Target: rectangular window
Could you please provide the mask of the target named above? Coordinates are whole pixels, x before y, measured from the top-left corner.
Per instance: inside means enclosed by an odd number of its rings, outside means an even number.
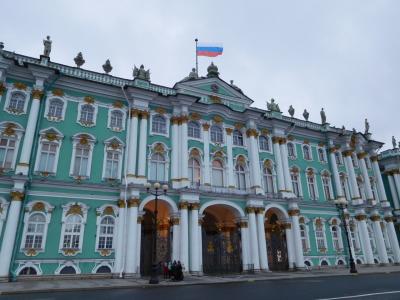
[[[222,170],[214,169],[212,171],[212,177],[213,185],[216,186],[222,187],[223,185],[223,172]]]
[[[119,153],[117,152],[108,151],[106,154],[106,164],[105,177],[114,179],[118,178],[119,157]]]
[[[53,143],[43,142],[42,145],[40,156],[39,166],[39,170],[37,171],[46,172],[54,172],[55,159],[58,145]]]
[[[90,151],[88,147],[77,146],[75,153],[75,159],[74,164],[73,175],[78,176],[87,176],[88,174],[88,164]]]
[[[293,193],[297,196],[299,197],[300,195],[299,180],[298,180],[299,178],[297,174],[291,174],[292,185],[293,189]]]
[[[9,169],[12,167],[13,157],[14,159],[15,144],[15,140],[10,139],[6,138],[1,138],[0,141],[0,167],[4,168],[5,169]]]

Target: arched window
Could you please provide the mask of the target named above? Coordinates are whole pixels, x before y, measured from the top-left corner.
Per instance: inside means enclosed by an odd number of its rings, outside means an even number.
[[[81,236],[82,226],[82,218],[81,216],[76,214],[72,214],[72,215],[67,216],[66,221],[65,219],[63,238],[63,246],[62,244],[63,249],[80,249]]]
[[[80,121],[81,123],[90,124],[94,123],[94,115],[95,109],[92,105],[88,104],[84,104],[86,105],[82,105],[81,110]]]
[[[325,150],[322,148],[318,148],[318,157],[320,162],[326,162]]]
[[[200,180],[201,170],[199,161],[195,158],[191,157],[189,160],[188,165],[189,175],[189,179],[192,185],[200,185]]]
[[[155,133],[166,134],[167,132],[166,124],[166,120],[163,116],[159,115],[155,115],[152,119],[152,132]]]
[[[42,142],[41,147],[40,155],[40,159],[38,169],[39,172],[47,172],[51,173],[54,172],[55,161],[57,153],[58,147],[58,143],[54,142]]]
[[[165,157],[163,154],[159,153],[155,153],[151,156],[150,167],[150,180],[159,181],[165,181],[165,166],[166,162]]]
[[[63,267],[60,271],[59,274],[64,275],[76,274],[76,272],[75,268],[74,268],[71,266],[67,266]]]
[[[233,144],[237,146],[243,146],[243,136],[241,132],[239,130],[235,129],[233,132]]]
[[[0,167],[4,169],[11,169],[13,165],[14,155],[15,154],[16,140],[13,138],[4,136],[0,138]]]
[[[220,187],[224,185],[224,170],[222,162],[219,160],[215,159],[212,163],[212,182],[214,186],[218,186]]]
[[[307,172],[307,182],[308,186],[309,194],[311,200],[316,200],[317,198],[317,191],[316,180],[315,175],[312,169],[308,169]]]
[[[274,193],[274,184],[273,171],[271,166],[265,165],[263,169],[263,177],[264,189],[266,193]]]
[[[188,136],[192,138],[200,138],[200,127],[199,123],[194,121],[190,121],[188,124]]]
[[[309,261],[305,261],[304,264],[309,267],[311,267],[311,263]]]
[[[340,259],[337,261],[337,265],[344,265],[345,264],[343,260],[341,259]]]
[[[119,172],[120,151],[108,150],[106,152],[106,161],[105,174],[105,178],[106,178],[114,179],[119,178],[118,170]]]
[[[315,224],[315,231],[317,247],[318,251],[323,252],[327,251],[326,250],[326,241],[325,236],[324,227],[323,223],[319,220],[317,220]]]
[[[111,273],[111,270],[109,266],[100,266],[96,271],[96,273],[102,274],[107,273]]]
[[[74,162],[73,173],[74,176],[87,176],[89,175],[89,171],[88,164],[89,166],[90,146],[87,144],[82,144],[80,143],[76,145]]]
[[[223,132],[220,126],[216,125],[212,125],[210,130],[211,134],[211,141],[215,143],[223,143]]]
[[[322,260],[320,264],[322,266],[329,266],[328,262],[326,260]]]
[[[98,249],[113,249],[113,240],[114,236],[115,222],[114,218],[110,216],[105,216],[107,217],[103,217],[100,223],[100,227],[98,243]]]
[[[295,147],[293,143],[289,142],[288,144],[287,142],[288,157],[292,159],[296,158],[296,154]]]
[[[336,249],[336,251],[339,251],[342,247],[340,241],[340,232],[337,226],[335,225],[336,226],[332,226],[331,230],[332,234],[332,238],[334,249]]]
[[[26,229],[24,248],[27,249],[42,249],[43,247],[43,243],[45,231],[46,223],[46,219],[44,215],[40,213],[34,213],[29,217]]]
[[[52,117],[54,118],[61,119],[63,115],[63,109],[64,103],[62,100],[58,99],[51,99],[50,102],[48,110],[48,117]]]
[[[110,127],[114,129],[121,130],[123,129],[123,114],[121,111],[117,110],[113,110],[111,113],[110,120]]]
[[[301,195],[300,190],[301,192],[300,178],[299,173],[297,168],[292,168],[291,173],[291,178],[293,190],[293,193],[298,197]]]
[[[245,190],[246,188],[246,175],[244,166],[240,164],[236,164],[235,170],[236,176],[236,182],[237,188],[241,190]]]
[[[14,92],[11,96],[8,107],[8,110],[15,112],[23,112],[25,107],[26,96],[23,93],[19,92]]]
[[[303,145],[303,158],[306,160],[310,160],[312,159],[311,155],[311,151],[310,146],[306,145]]]
[[[300,234],[302,245],[303,253],[308,252],[309,248],[308,240],[308,236],[307,229],[305,224],[300,224]]]
[[[259,144],[260,150],[265,151],[271,151],[271,146],[269,138],[265,136],[261,135],[259,138]]]
[[[31,267],[26,267],[20,270],[19,275],[37,275],[37,272],[35,268]]]
[[[325,199],[328,200],[332,199],[331,181],[331,178],[329,173],[324,173],[322,176],[322,180],[324,193]]]

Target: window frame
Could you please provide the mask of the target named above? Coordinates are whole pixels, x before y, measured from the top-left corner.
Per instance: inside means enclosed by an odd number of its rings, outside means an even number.
[[[169,137],[170,131],[170,116],[167,114],[162,114],[157,112],[151,111],[150,114],[149,126],[150,128],[149,133],[150,131],[150,135],[155,135]],[[160,117],[164,119],[165,121],[165,133],[153,131],[153,122],[155,117]]]
[[[299,170],[301,170],[296,166],[292,166],[290,170],[291,181],[292,183],[293,193],[295,194],[297,193],[294,193],[295,189],[293,183],[293,176],[296,176],[297,178],[298,190],[299,194],[298,197],[303,197],[302,184],[301,175]]]
[[[170,164],[169,151],[170,150],[164,143],[158,142],[156,142],[150,146],[150,150],[147,159],[147,177],[149,181],[155,181],[168,182],[169,180],[169,168]],[[152,159],[153,155],[158,153],[164,156],[164,171],[163,169],[164,175],[164,180],[160,180],[154,179],[151,177],[152,173]]]
[[[317,147],[317,153],[319,162],[323,163],[327,163],[327,157],[325,148],[321,147]],[[321,156],[322,154],[322,158]]]
[[[246,147],[245,138],[245,136],[242,131],[238,129],[234,129],[232,133],[232,146],[235,147]],[[241,144],[237,142],[240,141],[241,139]],[[236,143],[235,142],[236,139]]]
[[[288,158],[292,160],[297,159],[297,157],[296,144],[293,142],[287,142],[287,146]],[[289,143],[293,148],[293,155],[290,154],[289,147]]]
[[[27,114],[28,104],[30,102],[32,88],[28,87],[24,90],[25,89],[18,89],[13,85],[7,85],[8,90],[7,92],[3,110],[8,113],[14,115],[22,115]],[[19,93],[25,96],[25,100],[23,110],[21,111],[14,111],[9,109],[10,104],[12,96],[16,93]]]
[[[197,186],[201,185],[202,181],[202,163],[199,157],[193,156],[189,156],[188,163],[188,175],[191,186]],[[192,164],[191,166],[191,161],[196,161],[198,164],[199,175],[198,182],[195,182],[191,180],[194,178],[195,169],[198,169]]]
[[[126,111],[120,108],[111,107],[113,108],[109,108],[108,113],[107,128],[115,132],[121,132],[125,130],[126,126],[126,115],[127,115]],[[122,118],[121,122],[121,127],[118,127],[112,126],[111,121],[112,123],[113,113],[118,112],[122,114],[121,116]]]
[[[65,114],[67,106],[68,101],[63,97],[55,96],[47,96],[46,99],[45,109],[44,114],[44,118],[45,118],[49,121],[57,122],[64,121],[65,119]],[[54,100],[58,100],[62,102],[63,103],[62,114],[61,112],[61,117],[59,118],[53,116],[49,116],[50,109],[51,103]]]
[[[8,171],[15,170],[17,164],[17,159],[19,152],[19,148],[22,137],[24,130],[20,124],[14,122],[4,121],[0,123],[0,139],[4,138],[7,139],[13,138],[15,141],[14,151],[12,160],[11,165],[11,167],[3,170]],[[13,133],[9,135],[4,133],[6,132],[5,131],[9,129]]]
[[[326,201],[333,200],[334,198],[332,182],[332,177],[328,170],[324,170],[321,172],[321,176],[322,188],[324,193],[324,197]],[[328,189],[328,198],[327,195],[326,186]],[[328,181],[324,183],[324,179]]]
[[[312,161],[313,159],[312,151],[312,147],[311,146],[307,144],[304,144],[302,145],[303,159],[307,161]],[[309,149],[308,150],[309,156],[309,158],[306,158],[305,152],[305,148]]]
[[[264,193],[271,194],[277,193],[276,174],[274,166],[272,160],[266,159],[268,160],[265,160],[261,170],[262,172],[262,181]],[[272,191],[268,191],[268,177],[272,186]],[[269,169],[270,170],[270,174],[265,171]]]
[[[64,135],[56,129],[51,127],[40,131],[39,143],[36,155],[36,159],[34,169],[35,174],[43,173],[47,173],[54,176],[57,172],[59,157],[60,152]],[[49,171],[39,170],[40,166],[42,152],[44,143],[54,144],[57,148],[55,154],[53,168]]]
[[[272,147],[273,149],[271,138],[267,135],[260,135],[258,139],[259,151],[262,152],[272,153]],[[261,138],[265,139],[267,143],[268,147],[268,149],[263,149],[261,145],[263,144],[260,141]]]
[[[193,120],[189,120],[188,123],[188,138],[191,139],[196,140],[200,140],[198,141],[202,140],[202,128],[201,124],[197,121]],[[190,124],[196,124],[197,128],[195,128],[199,130],[199,135],[198,137],[192,136],[189,134],[190,130]]]
[[[307,168],[306,171],[306,176],[307,184],[309,199],[315,201],[319,199],[318,187],[317,182],[316,171],[311,168]],[[311,193],[310,184],[311,184],[309,179],[312,177],[313,179],[313,190],[315,198],[313,200]]]
[[[93,154],[95,141],[96,141],[94,137],[91,135],[84,133],[79,133],[73,136],[73,145],[71,161],[69,175],[74,178],[87,179],[89,179],[91,175],[91,170]],[[76,150],[78,145],[87,146],[89,151],[88,158],[86,174],[82,175],[74,174],[76,155]]]
[[[321,218],[318,218],[314,220],[314,230],[315,238],[316,248],[318,252],[324,253],[328,250],[327,248],[327,244],[325,228],[325,220]],[[321,229],[322,236],[318,236],[319,225]],[[321,246],[319,242],[323,241],[323,247],[319,247]],[[320,225],[317,224],[317,220],[320,220],[321,224]]]
[[[121,180],[122,176],[122,168],[125,146],[125,145],[121,140],[116,137],[111,137],[104,142],[103,157],[102,179],[105,180]],[[107,156],[108,152],[117,153],[119,157],[118,159],[117,172],[117,176],[116,178],[108,177],[106,176],[107,168],[107,160],[108,160]]]
[[[210,143],[214,144],[218,144],[223,145],[225,140],[223,127],[219,125],[215,124],[214,124],[210,126],[209,136],[210,142]],[[221,136],[221,141],[213,141],[213,129],[215,128],[219,128]]]
[[[98,105],[95,103],[89,103],[85,101],[81,101],[78,105],[77,120],[76,122],[82,126],[85,127],[92,127],[96,126],[97,117],[98,109]],[[93,113],[93,118],[92,122],[84,121],[81,120],[82,112],[82,108],[87,105],[94,108]]]
[[[222,175],[222,185],[214,185],[212,186],[219,187],[225,187],[227,179],[226,181],[225,166],[225,164],[223,160],[218,158],[213,158],[211,161],[211,182],[213,183],[215,182],[214,177],[214,169],[216,169],[220,171]],[[214,168],[213,163],[214,161],[217,161],[221,164],[221,168]]]

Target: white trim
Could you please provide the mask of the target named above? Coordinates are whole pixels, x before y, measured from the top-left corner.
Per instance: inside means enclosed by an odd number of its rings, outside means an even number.
[[[278,216],[280,220],[289,220],[289,216],[287,211],[286,210],[282,205],[274,203],[272,203],[265,206],[265,212],[266,214],[269,209],[275,209],[279,211],[283,215],[279,216]]]
[[[222,186],[217,186],[213,184],[212,185],[212,186],[219,187],[226,187],[228,183],[227,174],[227,172],[226,167],[227,169],[226,157],[216,157],[214,156],[215,152],[213,153],[211,153],[210,166],[209,170],[210,168],[211,175],[210,173],[211,183],[213,183],[214,182],[213,177],[213,161],[216,160],[220,161],[222,165],[222,177],[223,175],[222,182]],[[234,173],[234,170],[231,171]],[[236,181],[235,182],[236,184]]]
[[[105,256],[108,256],[115,251],[117,234],[116,234],[118,231],[117,227],[119,223],[117,218],[118,214],[118,207],[114,205],[108,205],[106,204],[96,209],[97,214],[96,221],[96,235],[95,248],[95,252],[96,252],[101,254],[103,250],[109,250],[109,253]],[[99,249],[99,243],[101,224],[102,219],[107,218],[105,217],[111,217],[114,221],[113,228],[112,247],[110,248]],[[104,209],[107,207],[112,207],[114,214],[115,215],[104,215]]]
[[[313,158],[312,149],[311,145],[306,144],[302,144],[301,148],[302,150],[302,156],[304,161],[313,161]],[[307,147],[309,149],[310,159],[306,159],[305,156],[304,147]]]
[[[277,181],[277,176],[275,167],[275,163],[272,159],[268,158],[267,158],[263,160],[265,161],[260,162],[261,164],[260,168],[261,170],[261,177],[263,189],[266,194],[267,192],[267,190],[265,184],[265,179],[266,175],[264,171],[265,167],[264,165],[266,161],[270,161],[271,165],[271,169],[273,185],[273,189],[272,193],[276,193],[278,192]]]
[[[89,151],[88,161],[87,166],[86,174],[83,176],[79,176],[82,178],[86,179],[90,178],[92,160],[94,148],[95,141],[96,141],[94,136],[90,134],[86,133],[77,133],[72,137],[73,141],[73,145],[71,161],[69,175],[72,177],[78,177],[76,176],[78,175],[74,174],[73,175],[76,156],[76,149],[77,145],[82,137],[86,137],[88,141]]]
[[[61,270],[65,267],[74,267],[76,274],[74,275],[81,274],[81,271],[78,265],[76,265],[72,262],[71,261],[67,261],[65,262],[60,264],[56,270],[55,271],[55,275],[67,275],[65,274],[60,274]],[[71,275],[73,275],[72,273]]]
[[[307,167],[304,173],[305,173],[306,179],[306,183],[308,191],[308,195],[310,200],[315,201],[319,200],[319,195],[317,179],[317,174],[315,169],[311,167]],[[311,198],[310,188],[308,180],[309,176],[306,171],[310,169],[312,169],[313,172],[314,182],[315,200]]]
[[[31,88],[27,86],[26,90],[23,90],[15,88],[13,84],[7,84],[7,92],[3,110],[8,113],[14,115],[22,115],[27,114],[27,111],[29,100],[30,102]],[[9,110],[8,109],[11,98],[14,93],[20,93],[24,95],[25,97],[24,107],[22,112],[13,112]]]
[[[292,167],[291,165],[289,172],[290,170],[290,175],[297,174],[299,190],[299,197],[303,197],[304,195],[303,196],[302,181],[301,177],[302,178],[300,169],[297,165],[293,165]],[[296,172],[294,172],[294,168],[297,168],[298,171]],[[293,189],[293,181],[291,177],[292,187]],[[294,190],[293,191],[294,193]]]
[[[10,170],[14,170],[16,165],[16,162],[19,151],[19,147],[23,134],[25,131],[22,126],[18,123],[11,121],[2,121],[4,122],[0,122],[0,138],[7,138],[7,139],[15,137],[15,146],[14,151],[13,158]],[[16,127],[12,128],[15,130],[15,135],[11,136],[4,135],[4,130],[7,126],[6,125],[8,124],[12,124],[16,126]]]
[[[147,179],[151,181],[159,181],[154,179],[153,180],[150,176],[151,172],[151,167],[152,155],[155,154],[154,149],[157,144],[161,144],[163,146],[163,150],[162,155],[164,155],[165,162],[164,163],[164,180],[160,181],[161,182],[168,182],[169,180],[169,168],[171,160],[169,156],[170,148],[168,148],[166,144],[162,142],[157,141],[152,144],[147,146],[149,148],[149,152],[147,158]]]
[[[164,195],[162,195],[157,198],[160,200],[162,200],[168,203],[169,204],[169,208],[173,211],[171,212],[170,210],[170,215],[175,214],[177,214],[179,211],[177,206],[174,200],[170,198],[171,197]],[[143,212],[145,205],[153,200],[154,200],[154,196],[150,195],[151,196],[148,196],[140,202],[138,209],[139,212]]]
[[[78,104],[77,120],[76,121],[78,124],[84,127],[92,127],[96,126],[97,115],[98,111],[98,105],[95,103],[88,103],[84,101],[80,101]],[[94,108],[93,117],[93,122],[91,123],[83,123],[80,121],[81,117],[81,110],[83,105],[89,105],[93,107]]]
[[[328,258],[323,258],[325,257],[321,258],[320,257],[318,265],[320,266],[324,266],[322,264],[323,261],[327,262],[327,266],[331,266],[331,264]]]
[[[37,150],[35,163],[34,170],[36,172],[40,172],[39,167],[41,156],[42,147],[44,142],[47,142],[51,144],[55,144],[57,145],[57,149],[55,154],[55,158],[53,166],[53,168],[49,173],[55,175],[57,171],[58,164],[60,151],[62,144],[62,140],[65,136],[59,131],[55,128],[51,127],[50,128],[44,129],[40,131],[40,136],[38,148]],[[46,136],[48,132],[55,133],[57,137],[57,139],[53,140],[48,140]]]
[[[238,213],[239,211],[240,217],[245,217],[245,213],[244,213],[243,209],[236,204],[226,200],[213,200],[205,203],[200,207],[199,211],[199,215],[201,215],[204,213],[205,209],[211,206],[216,205],[224,205],[229,206],[235,209]]]
[[[121,132],[125,130],[126,122],[126,110],[119,108],[111,107],[108,109],[108,113],[107,128],[108,128],[113,131],[117,132]],[[122,113],[122,126],[121,128],[115,127],[111,127],[111,118],[112,114],[114,111],[118,111]]]
[[[247,141],[245,129],[243,128],[240,129],[234,128],[232,132],[232,148],[238,148],[247,149],[247,145],[248,143]],[[241,133],[243,144],[244,145],[237,145],[234,143],[234,139],[233,137],[236,130]],[[225,132],[226,134],[226,128],[224,128]]]
[[[149,127],[150,125],[149,132],[149,136],[157,135],[162,136],[169,137],[170,133],[170,117],[172,117],[168,114],[161,114],[155,111],[151,110],[150,112]],[[153,117],[158,115],[164,118],[165,119],[166,127],[166,133],[162,133],[156,132],[153,131]]]
[[[40,264],[38,266],[32,262],[28,261],[30,262],[23,263],[25,264],[20,264],[16,270],[15,273],[17,276],[25,276],[21,274],[19,274],[23,269],[27,268],[31,268],[35,269],[37,274],[34,276],[39,276],[43,274],[42,269],[41,271]]]
[[[203,136],[202,123],[199,119],[199,121],[195,120],[189,120],[187,124],[188,130],[188,140],[193,140],[198,141],[202,143],[203,143]],[[189,124],[190,122],[197,123],[199,126],[200,133],[200,137],[198,138],[189,136]]]
[[[2,229],[4,222],[5,224],[8,208],[10,203],[4,198],[2,197],[0,197],[0,205],[1,209],[0,214],[0,239],[2,235]]]
[[[104,261],[96,265],[95,266],[92,270],[91,273],[93,274],[97,274],[98,269],[101,267],[105,266],[109,268],[110,268],[110,275],[112,272],[113,268],[113,264],[108,263],[110,262]]]
[[[220,147],[224,147],[226,143],[226,128],[223,124],[217,123],[215,123],[214,121],[210,123],[209,132],[209,144],[217,146],[218,144]],[[211,135],[212,127],[215,126],[216,126],[220,128],[222,132],[222,142],[220,143],[212,141],[212,133]],[[232,138],[232,148],[233,146],[233,136]]]
[[[296,143],[291,141],[290,141],[288,142],[287,143],[287,151],[288,149],[288,144],[289,144],[293,145],[294,155],[295,156],[290,156],[289,150],[288,153],[288,158],[292,160],[298,159],[297,158],[297,154]]]
[[[325,224],[326,220],[324,218],[318,217],[316,218],[314,218],[313,223],[314,231],[314,235],[315,239],[316,247],[317,252],[321,252],[319,247],[318,245],[317,230],[317,226],[316,222],[318,219],[321,220],[322,229],[324,246],[325,250],[325,253],[327,253],[328,249],[327,245],[326,232]]]
[[[318,145],[317,149],[317,153],[318,161],[323,164],[327,164],[328,162],[327,155],[325,147],[319,147]],[[320,159],[319,150],[323,151],[322,152],[323,160]]]
[[[248,158],[243,154],[238,154],[233,160],[233,171],[235,182],[236,189],[239,189],[237,185],[237,174],[236,167],[238,164],[238,159],[240,156],[244,157],[245,162],[243,168],[244,168],[245,180],[245,190],[250,188],[251,185],[250,180],[250,171]],[[228,167],[227,165],[226,168]]]
[[[67,106],[68,101],[63,97],[65,96],[59,97],[61,96],[48,95],[46,98],[44,115],[43,117],[52,122],[57,122],[64,121],[65,119],[65,114]],[[63,106],[61,116],[61,118],[53,117],[55,116],[50,116],[48,115],[49,113],[50,104],[52,100],[61,100],[59,101],[63,102]]]
[[[257,141],[259,152],[273,154],[273,146],[271,138],[269,135],[265,135],[265,134],[263,135],[259,135],[259,138],[258,136]],[[262,137],[263,137],[267,139],[268,140],[269,150],[265,150],[261,149],[260,145],[260,141],[258,140]]]
[[[103,158],[102,178],[103,180],[112,179],[116,179],[121,180],[122,168],[123,159],[124,155],[124,148],[125,146],[123,142],[117,137],[112,137],[104,141]],[[118,163],[117,178],[111,178],[105,177],[106,173],[107,157],[107,151],[116,152],[119,154]],[[114,141],[118,143],[118,147],[114,148],[110,145],[112,145]]]

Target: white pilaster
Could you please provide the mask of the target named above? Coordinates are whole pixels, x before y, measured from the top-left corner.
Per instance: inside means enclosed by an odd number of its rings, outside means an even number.
[[[180,260],[179,252],[180,248],[179,250],[180,245],[179,234],[180,227],[179,226],[180,221],[179,217],[174,217],[173,219],[172,217],[173,231],[173,239],[172,244],[173,242],[172,251],[172,261],[176,261]]]
[[[279,143],[280,139],[279,137],[273,137],[272,141],[273,141],[274,154],[275,158],[275,166],[277,175],[278,187],[278,191],[281,192],[285,192],[286,190],[283,171],[283,166],[280,149]]]
[[[361,214],[356,216],[357,221],[360,235],[360,238],[362,249],[366,263],[367,264],[374,264],[373,252],[372,249],[369,237],[366,221],[366,216],[365,214]]]
[[[375,155],[370,157],[371,161],[371,163],[375,179],[377,180],[377,187],[379,198],[381,202],[387,201],[387,198],[383,182],[382,177],[379,166],[378,161],[378,157]]]
[[[14,246],[16,237],[19,218],[21,210],[22,202],[24,195],[21,191],[12,191],[11,194],[11,202],[9,208],[8,217],[5,226],[4,234],[2,239],[2,243],[0,253],[1,260],[0,267],[0,278],[8,277],[12,256]]]
[[[202,124],[203,130],[203,135],[204,155],[204,173],[203,175],[204,185],[211,185],[210,176],[210,162],[209,143],[209,129],[210,125],[207,123]]]
[[[139,143],[139,147],[138,176],[141,181],[145,182],[146,180],[146,173],[147,151],[147,130],[148,116],[148,112],[144,111],[142,112],[141,113],[140,128]]]
[[[248,270],[249,268],[250,261],[249,252],[249,245],[248,228],[248,224],[247,220],[243,220],[240,224],[241,235],[242,251],[242,256],[243,270]]]
[[[367,200],[376,200],[378,199],[374,199],[371,187],[370,180],[365,160],[366,154],[365,152],[358,154],[359,163],[364,181],[364,186]]]
[[[143,213],[144,212],[140,213],[137,219],[137,244],[136,257],[137,273],[140,274],[141,256],[141,247],[142,229],[141,229],[143,217]]]
[[[398,264],[399,262],[400,264],[400,251],[399,244],[394,226],[393,221],[393,217],[389,216],[390,217],[385,217],[385,218],[387,229],[389,239],[393,255],[394,255],[394,262]]]
[[[292,230],[292,224],[290,223],[286,223],[285,231],[286,235],[286,241],[287,245],[288,257],[289,269],[293,269],[295,265],[295,257],[294,244]]]
[[[124,250],[125,245],[124,241],[125,235],[124,237],[125,229],[125,223],[126,205],[125,200],[122,199],[118,201],[119,211],[117,225],[116,245],[115,252],[115,260],[113,273],[117,274],[120,273],[124,272],[124,265],[123,267],[124,258],[123,256],[125,251]]]
[[[133,198],[128,201],[127,218],[127,241],[126,260],[126,264],[125,273],[131,275],[137,273],[137,261],[136,263],[137,256],[136,251],[137,253],[137,242],[138,238],[137,233],[138,231],[137,228],[138,210],[139,198]]]
[[[198,221],[199,204],[197,203],[192,203],[190,206],[191,209],[190,214],[190,268],[190,272],[197,273],[200,271],[199,266],[199,252]]]
[[[248,207],[247,210],[249,221],[250,241],[251,261],[254,267],[254,270],[260,270],[259,255],[258,241],[257,234],[257,225],[255,213],[255,208],[253,207]]]
[[[378,215],[374,215],[372,216],[371,217],[373,230],[377,246],[378,253],[380,260],[381,263],[386,264],[389,262],[383,235],[380,223],[380,216]]]
[[[203,269],[203,258],[202,237],[202,221],[203,220],[199,219],[198,226],[198,242],[199,248],[198,246],[199,251],[198,260],[199,270],[202,275]]]
[[[132,177],[136,175],[136,169],[137,151],[138,129],[138,111],[136,110],[132,110],[131,113],[131,117],[129,133],[128,157],[128,161],[127,172],[129,177]]]
[[[260,265],[260,269],[266,271],[269,269],[268,266],[268,260],[266,242],[265,232],[264,221],[264,209],[262,208],[257,208],[256,211],[257,223],[258,241],[259,251]]]
[[[184,271],[187,272],[189,271],[189,243],[188,222],[188,203],[186,202],[180,202],[180,260],[184,267]]]
[[[282,138],[279,143],[280,147],[281,155],[282,165],[284,176],[285,185],[285,189],[287,192],[291,192],[293,188],[292,185],[291,177],[289,168],[288,155],[286,140],[285,138]]]
[[[336,194],[338,199],[340,198],[344,198],[346,196],[343,194],[343,190],[341,185],[340,178],[337,165],[336,163],[335,152],[336,151],[335,147],[333,147],[329,149],[330,162],[330,166],[332,171],[334,181],[335,189]]]
[[[181,149],[181,187],[186,187],[190,184],[188,176],[188,161],[189,157],[188,152],[188,117],[185,115],[181,117],[181,137],[180,141]]]
[[[398,197],[400,198],[400,174],[398,172],[394,172],[393,175],[394,182],[396,187]]]
[[[349,180],[350,184],[350,188],[351,196],[353,200],[359,200],[361,197],[358,188],[358,186],[355,174],[354,168],[351,157],[351,151],[344,151],[343,153],[345,165]]]
[[[226,128],[226,135],[227,155],[227,173],[228,183],[228,187],[234,188],[235,186],[234,170],[233,161],[233,144],[232,135],[233,129],[229,128]]]
[[[178,125],[179,117],[175,116],[171,118],[171,138],[172,142],[171,157],[171,176],[173,187],[174,188],[178,187],[179,183],[180,174],[179,169],[179,129]]]
[[[399,198],[397,193],[394,179],[393,175],[388,175],[388,178],[390,190],[392,196],[394,207],[396,210],[400,209],[400,205]]]
[[[304,268],[305,266],[304,261],[304,257],[301,239],[299,221],[299,210],[295,208],[294,208],[290,210],[289,211],[289,215],[291,216],[292,224],[292,230],[294,241],[295,254],[296,262],[296,266],[300,268]]]

